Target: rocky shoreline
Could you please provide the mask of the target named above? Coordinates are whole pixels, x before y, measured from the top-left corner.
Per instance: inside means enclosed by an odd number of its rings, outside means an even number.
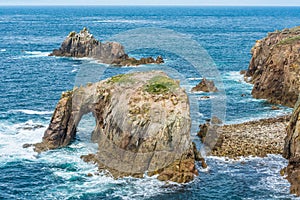
[[[284,139],[286,135],[286,131],[285,130],[289,122],[290,116],[282,116],[280,117],[259,120],[255,121],[251,121],[239,124],[225,125],[221,126],[211,125],[209,129],[216,131],[219,136],[215,146],[212,148],[211,155],[216,156],[227,157],[233,159],[237,159],[241,157],[256,156],[260,157],[264,157],[268,154],[282,154],[284,146]],[[204,140],[205,143],[205,137]]]

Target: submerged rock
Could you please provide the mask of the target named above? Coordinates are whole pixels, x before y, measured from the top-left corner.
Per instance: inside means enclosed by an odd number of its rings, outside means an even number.
[[[217,92],[218,90],[215,85],[213,81],[212,80],[208,80],[205,78],[203,78],[199,84],[192,88],[192,92],[197,92],[201,91],[206,92]]]
[[[72,31],[67,37],[61,45],[60,49],[56,49],[49,55],[52,56],[79,57],[77,58],[87,57],[95,59],[103,63],[124,66],[128,65],[133,66],[144,64],[148,64],[155,63],[157,64],[164,63],[162,56],[158,56],[156,60],[151,57],[146,58],[142,58],[139,60],[129,57],[125,52],[124,47],[120,43],[114,42],[110,42],[102,43],[94,38],[93,34],[90,34],[87,28],[85,28],[78,33]]]
[[[67,146],[75,139],[76,129],[82,116],[92,111],[96,121],[96,126],[91,137],[93,141],[98,143],[99,150],[96,154],[83,155],[82,159],[88,162],[98,163],[99,170],[108,170],[115,178],[126,176],[142,177],[146,172],[150,175],[158,174],[158,179],[163,180],[169,180],[181,183],[191,181],[198,173],[195,167],[195,160],[201,160],[197,151],[190,138],[191,119],[190,118],[188,97],[184,90],[179,86],[179,82],[170,79],[165,73],[158,71],[118,75],[106,80],[83,87],[78,88],[62,94],[61,98],[57,105],[49,126],[45,132],[42,143],[35,144],[35,151],[39,152],[51,149],[59,148]]]
[[[287,133],[285,140],[284,150],[283,155],[286,159],[290,159],[288,165],[285,169],[285,173],[287,174],[287,179],[291,184],[290,192],[295,194],[300,197],[300,142],[299,138],[300,128],[300,97],[298,101],[296,104],[292,115],[289,124],[286,129]]]
[[[254,98],[265,99],[272,103],[285,105],[291,107],[295,106],[300,90],[300,27],[296,27],[291,29],[285,29],[282,31],[278,31],[271,33],[269,33],[267,37],[261,40],[258,40],[251,50],[252,57],[249,66],[248,70],[245,76],[245,80],[254,84],[252,94]]]

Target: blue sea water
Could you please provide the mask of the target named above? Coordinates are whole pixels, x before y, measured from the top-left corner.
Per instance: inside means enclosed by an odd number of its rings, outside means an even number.
[[[46,128],[32,128],[38,125],[47,126],[50,120],[52,112],[62,92],[73,88],[79,79],[84,79],[83,69],[104,70],[98,80],[117,74],[134,70],[130,67],[116,68],[101,64],[89,59],[56,58],[47,56],[53,49],[58,48],[70,31],[78,31],[87,26],[93,35],[100,40],[105,41],[117,34],[139,28],[162,28],[171,30],[186,36],[199,43],[211,57],[220,73],[224,85],[226,110],[225,123],[235,123],[290,113],[291,109],[280,106],[282,110],[271,110],[272,105],[263,100],[256,100],[251,97],[251,85],[244,82],[239,70],[247,69],[251,56],[250,51],[256,40],[263,38],[270,32],[300,25],[300,7],[0,7],[0,117],[0,199],[294,199],[289,193],[289,183],[279,175],[279,170],[288,163],[279,155],[271,155],[266,158],[245,158],[244,162],[227,160],[214,157],[207,157],[208,169],[202,170],[194,182],[184,185],[166,185],[152,177],[146,177],[142,179],[127,178],[116,180],[104,175],[89,177],[85,174],[96,172],[96,166],[85,163],[80,159],[80,155],[95,152],[98,148],[88,139],[95,123],[90,115],[84,116],[79,126],[77,140],[67,148],[47,152],[37,155],[31,148],[23,149],[22,144],[39,142]],[[191,64],[177,55],[157,49],[142,49],[128,53],[137,57],[162,54],[166,61],[165,66],[170,67],[175,66],[177,71],[183,74],[187,81],[182,85],[197,102],[191,111],[194,123],[198,124],[211,117],[211,99],[203,101],[202,96],[211,95],[206,93],[193,94],[188,91],[200,81],[201,75],[189,70]],[[164,70],[162,66],[141,66],[140,69],[159,69]],[[192,127],[192,138],[197,141],[195,135],[198,127]],[[179,40],[177,48],[187,48]],[[219,98],[214,93],[211,98]],[[240,94],[247,94],[243,98]]]

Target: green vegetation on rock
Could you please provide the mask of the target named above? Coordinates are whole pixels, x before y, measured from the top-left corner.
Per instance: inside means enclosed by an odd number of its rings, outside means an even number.
[[[284,39],[277,44],[280,45],[292,44],[297,41],[300,41],[300,35],[292,37],[291,37]]]
[[[108,80],[108,83],[133,83],[135,82],[133,78],[132,80],[131,74],[119,74],[121,75],[117,75],[112,77]]]
[[[177,88],[179,88],[179,86],[178,82],[175,81],[168,77],[162,76],[156,76],[149,80],[149,81],[145,88],[145,91],[152,94],[163,94],[174,91]]]

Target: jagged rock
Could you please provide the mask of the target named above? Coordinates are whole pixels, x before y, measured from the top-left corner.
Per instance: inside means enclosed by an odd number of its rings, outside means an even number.
[[[284,148],[283,155],[286,159],[290,159],[288,165],[285,170],[287,175],[287,179],[291,184],[290,192],[300,196],[300,142],[299,138],[300,128],[300,97],[298,101],[296,104],[292,115],[289,124],[286,129],[287,135],[286,135]]]
[[[252,94],[254,98],[266,99],[272,103],[285,105],[291,107],[295,106],[300,90],[300,27],[296,27],[291,29],[285,29],[282,31],[278,31],[271,33],[269,33],[267,37],[261,40],[258,40],[251,50],[252,57],[249,66],[248,70],[245,76],[245,80],[254,84]]]
[[[213,81],[212,80],[208,80],[205,78],[203,78],[199,84],[192,88],[192,92],[197,92],[201,91],[206,92],[217,92],[218,90],[215,86]]]
[[[44,135],[42,143],[35,144],[35,151],[40,152],[50,149],[65,147],[75,139],[76,129],[82,116],[92,111],[96,121],[96,126],[91,137],[93,141],[98,143],[98,152],[94,154],[83,155],[82,159],[88,162],[98,163],[99,170],[107,170],[115,177],[131,176],[138,177],[142,177],[146,171],[150,175],[159,174],[157,179],[164,180],[169,180],[182,183],[191,181],[198,174],[195,165],[195,160],[203,160],[198,153],[190,138],[191,119],[190,118],[188,98],[184,90],[179,86],[179,82],[171,79],[164,73],[159,71],[147,72],[119,75],[103,81],[78,88],[63,94],[57,105],[49,126]]]
[[[87,57],[95,59],[103,63],[124,66],[128,65],[133,66],[144,64],[156,63],[159,64],[164,62],[162,57],[159,55],[155,61],[152,57],[142,58],[139,60],[129,57],[125,52],[124,47],[120,44],[116,42],[110,42],[102,43],[94,38],[93,34],[90,34],[87,28],[85,28],[78,33],[72,31],[67,37],[61,45],[60,49],[56,49],[49,55],[52,56],[79,57],[77,58]]]

